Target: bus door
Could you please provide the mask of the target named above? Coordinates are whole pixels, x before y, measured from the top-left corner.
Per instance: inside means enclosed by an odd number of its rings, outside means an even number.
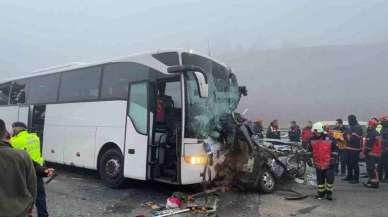
[[[149,137],[152,133],[153,114],[150,112],[149,105],[150,105],[149,100],[150,86],[148,81],[142,81],[140,82],[133,82],[129,84],[128,93],[128,99],[126,123],[126,128],[124,152],[124,176],[130,178],[145,180],[147,179],[147,153],[149,141]]]
[[[34,132],[39,136],[42,146],[43,140],[44,126],[46,109],[46,105],[31,105],[29,109],[29,118],[28,125],[31,132]]]
[[[29,122],[29,106],[21,106],[21,104],[18,108],[18,121],[23,122],[23,123],[28,124]],[[17,121],[15,120],[14,120],[12,121]]]

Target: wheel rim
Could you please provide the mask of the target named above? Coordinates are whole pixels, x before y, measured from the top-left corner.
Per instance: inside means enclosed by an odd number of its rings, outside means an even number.
[[[273,177],[267,170],[265,173],[264,171],[263,178],[263,182],[264,186],[268,189],[272,189],[274,186],[274,182]]]
[[[105,165],[105,171],[109,178],[115,178],[119,175],[120,171],[120,164],[118,160],[116,159],[111,159],[107,161]]]

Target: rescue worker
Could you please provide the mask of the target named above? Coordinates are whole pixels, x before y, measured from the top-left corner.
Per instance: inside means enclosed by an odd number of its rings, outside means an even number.
[[[308,123],[303,129],[301,134],[302,142],[302,147],[306,149],[307,149],[308,146],[311,138],[312,136],[312,125],[313,125],[312,121],[308,121]]]
[[[36,176],[33,164],[30,158],[26,152],[22,150],[16,150],[12,148],[8,142],[7,131],[4,124],[0,124],[0,197],[0,216],[15,217],[24,217],[29,216],[30,211],[33,207],[37,192]]]
[[[339,119],[336,120],[336,124],[333,130],[332,135],[335,140],[338,148],[339,160],[338,159],[336,170],[337,170],[339,175],[341,176],[345,176],[346,174],[347,155],[346,148],[346,143],[344,137],[344,133],[346,132],[347,128],[343,125],[343,120],[339,118]]]
[[[263,124],[262,126],[263,121],[261,119],[257,118],[255,122],[253,124],[253,134],[258,136],[258,137],[262,139],[263,137],[264,139],[263,128]]]
[[[291,125],[288,133],[289,139],[292,142],[300,142],[301,132],[300,128],[297,124],[296,121],[291,121]]]
[[[324,125],[322,122],[318,122],[313,125],[312,129],[313,135],[310,144],[309,148],[312,153],[313,160],[316,170],[317,182],[318,186],[316,198],[322,200],[325,196],[327,200],[332,200],[333,188],[335,176],[334,173],[336,163],[337,149],[335,142],[324,132]]]
[[[267,130],[266,137],[272,139],[278,139],[282,138],[280,136],[280,132],[278,122],[277,120],[273,120],[270,124],[270,125]]]
[[[368,123],[367,133],[366,138],[366,143],[364,153],[366,157],[366,163],[368,176],[369,178],[367,183],[363,183],[365,187],[375,188],[379,188],[379,183],[378,166],[380,162],[381,154],[381,142],[379,136],[379,134],[376,129],[378,125],[378,124],[377,120],[371,119]]]
[[[41,154],[41,150],[40,141],[39,137],[34,133],[30,133],[27,131],[27,127],[24,123],[20,122],[16,122],[12,124],[13,136],[11,137],[10,142],[11,146],[16,149],[20,149],[24,150],[28,153],[34,164],[37,176],[37,195],[36,199],[35,204],[37,208],[38,217],[47,217],[48,215],[46,204],[46,196],[44,187],[43,178],[41,177],[48,177],[53,175],[55,169],[44,167],[44,160]]]
[[[382,126],[381,133],[382,145],[381,143],[382,153],[381,162],[379,170],[379,173],[381,182],[383,182],[388,183],[388,116],[383,116],[380,120]]]
[[[348,118],[349,127],[345,134],[345,140],[347,144],[346,150],[347,154],[347,166],[348,172],[347,177],[342,180],[346,181],[349,181],[350,184],[355,184],[359,183],[359,163],[361,148],[363,137],[363,131],[361,127],[358,123],[357,119],[355,115],[349,115]]]
[[[383,128],[381,123],[379,119],[375,117],[376,118],[372,118],[378,122],[378,124],[376,128],[377,131],[380,135],[382,128]]]

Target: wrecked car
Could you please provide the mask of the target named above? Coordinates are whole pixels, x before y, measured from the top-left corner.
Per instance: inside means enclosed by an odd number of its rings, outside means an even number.
[[[287,179],[303,176],[305,171],[307,158],[307,153],[302,147],[297,144],[281,140],[265,139],[259,139],[254,137],[249,127],[245,124],[246,120],[237,112],[225,117],[221,122],[220,135],[218,139],[222,144],[221,151],[224,156],[224,161],[216,163],[215,168],[216,174],[215,183],[226,185],[233,185],[243,189],[254,189],[266,193],[272,192],[276,189],[276,185]]]

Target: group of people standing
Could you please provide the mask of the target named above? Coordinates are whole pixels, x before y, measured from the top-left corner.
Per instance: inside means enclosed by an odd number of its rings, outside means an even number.
[[[358,121],[355,115],[348,115],[348,125],[345,125],[342,119],[337,119],[335,126],[329,126],[322,122],[313,123],[309,121],[306,127],[301,130],[294,120],[292,121],[288,133],[288,137],[290,141],[301,142],[302,146],[312,152],[312,157],[316,168],[318,189],[317,199],[325,197],[330,200],[332,199],[332,193],[335,175],[345,176],[342,180],[347,181],[351,184],[355,184],[359,183],[360,173],[359,161],[364,159],[366,161],[368,182],[363,183],[365,187],[372,188],[378,188],[380,182],[388,182],[388,116],[384,116],[379,119],[375,117],[368,121],[368,125],[365,131]],[[277,139],[281,139],[280,131],[278,121],[275,120],[270,123],[266,133],[266,138]],[[264,139],[262,121],[257,119],[252,130],[260,137]]]
[[[36,205],[38,217],[48,217],[46,205],[46,196],[44,186],[43,177],[51,177],[54,173],[54,169],[50,168],[44,166],[44,160],[41,153],[41,145],[39,136],[35,133],[29,132],[25,123],[19,122],[12,123],[12,135],[8,132],[4,121],[0,119],[0,178],[1,182],[0,187],[0,214],[6,214],[6,216],[32,216],[33,205]]]
[[[275,139],[281,139],[281,132],[279,126],[278,120],[273,120],[268,127],[265,136],[266,138]],[[295,142],[300,142],[301,140],[301,136],[302,132],[300,128],[297,124],[296,121],[291,121],[291,125],[288,132],[288,137],[290,141]],[[260,119],[258,119],[254,122],[253,127],[253,133],[259,137],[260,138],[264,138],[264,134],[263,121]],[[310,130],[311,132],[311,127]]]

